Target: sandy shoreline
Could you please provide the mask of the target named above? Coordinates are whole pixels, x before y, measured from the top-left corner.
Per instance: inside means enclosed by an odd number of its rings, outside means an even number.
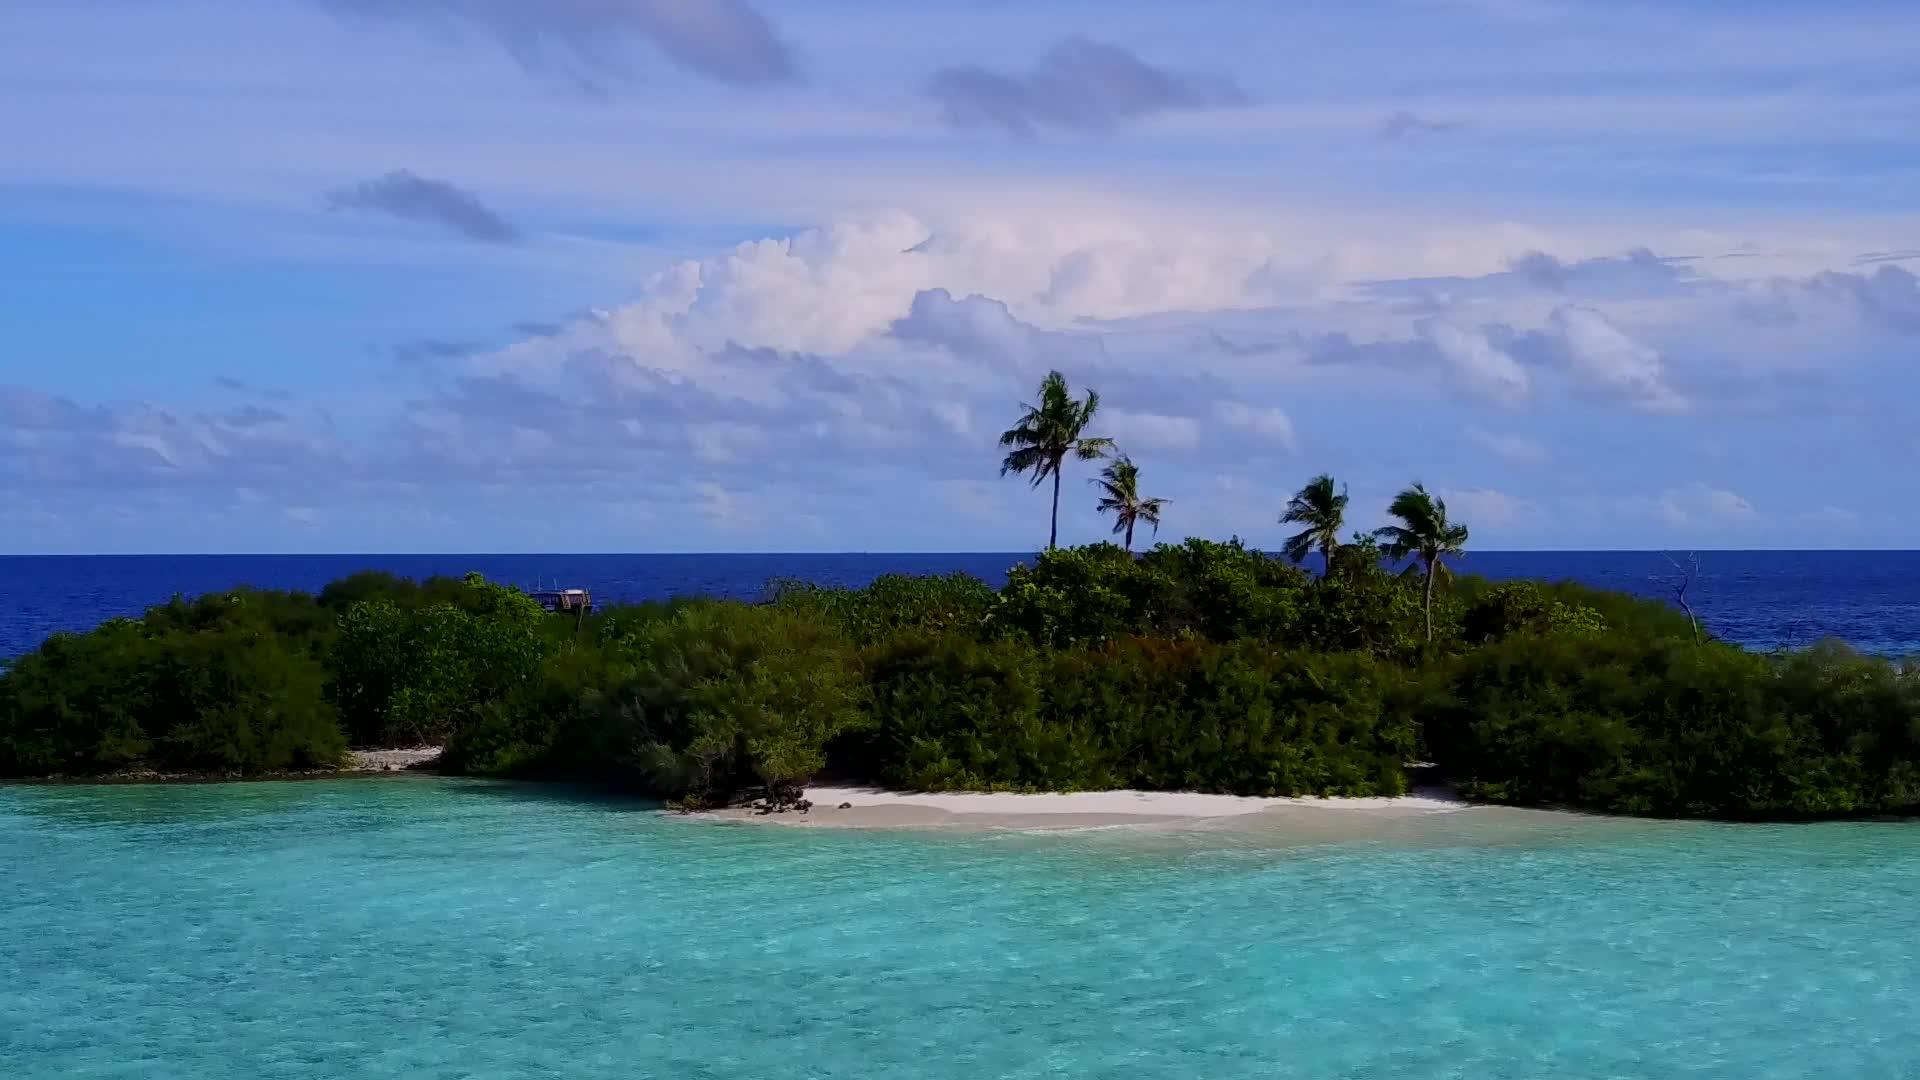
[[[1484,810],[1443,792],[1427,791],[1400,797],[1322,798],[1251,797],[1187,792],[1110,791],[1042,794],[994,793],[909,793],[866,787],[809,787],[805,796],[814,803],[811,812],[762,815],[742,808],[700,815],[709,819],[819,828],[942,828],[976,830],[1062,830],[1130,826],[1167,829],[1261,828],[1285,823],[1288,827],[1345,832],[1354,826],[1362,830],[1385,823]]]
[[[349,763],[340,771],[356,773],[400,771],[430,767],[443,754],[440,746],[401,749],[349,750]]]

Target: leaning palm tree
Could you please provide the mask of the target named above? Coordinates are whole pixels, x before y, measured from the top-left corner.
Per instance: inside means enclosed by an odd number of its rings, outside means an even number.
[[[1339,532],[1343,526],[1348,497],[1344,484],[1336,493],[1334,479],[1328,474],[1321,474],[1311,480],[1291,498],[1280,520],[1281,524],[1299,524],[1305,527],[1285,542],[1283,551],[1296,565],[1317,547],[1322,553],[1327,572],[1332,573],[1335,552],[1340,547]]]
[[[1432,612],[1433,589],[1436,575],[1444,570],[1443,559],[1462,555],[1469,536],[1467,526],[1449,522],[1444,500],[1434,497],[1419,482],[1397,494],[1388,510],[1402,524],[1380,528],[1375,535],[1382,542],[1384,553],[1395,560],[1416,556],[1425,569],[1424,611],[1427,641],[1431,642],[1433,635]]]
[[[1124,547],[1130,554],[1136,523],[1150,524],[1156,536],[1161,520],[1161,512],[1168,500],[1161,498],[1142,498],[1138,492],[1139,467],[1124,454],[1111,462],[1097,479],[1090,481],[1100,488],[1102,496],[1097,507],[1099,511],[1115,513],[1113,533],[1124,535]]]
[[[1089,389],[1083,401],[1074,401],[1062,373],[1051,370],[1040,386],[1036,401],[1028,405],[1014,427],[1001,434],[999,445],[1008,450],[1000,473],[1031,474],[1031,486],[1038,487],[1050,476],[1054,480],[1048,549],[1056,547],[1061,467],[1069,453],[1083,460],[1095,460],[1112,447],[1112,440],[1084,434],[1099,405],[1099,394]]]

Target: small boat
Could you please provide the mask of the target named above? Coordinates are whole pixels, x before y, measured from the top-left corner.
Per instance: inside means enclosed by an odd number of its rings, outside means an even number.
[[[593,606],[590,590],[575,588],[532,591],[528,594],[547,611],[559,613],[591,613]]]

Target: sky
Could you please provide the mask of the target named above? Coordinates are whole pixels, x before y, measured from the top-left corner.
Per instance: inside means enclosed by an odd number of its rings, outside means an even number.
[[[1020,0],[10,0],[0,23],[0,552],[393,551],[1025,551],[1045,543],[1047,494],[1000,474],[997,440],[1050,368],[1103,398],[1094,425],[1140,464],[1143,494],[1169,499],[1162,538],[1198,535],[1277,546],[1286,497],[1320,471],[1350,487],[1352,528],[1373,528],[1396,489],[1423,481],[1485,548],[1907,548],[1920,533],[1920,25],[1907,0],[1334,0],[1287,3]],[[1068,465],[1062,542],[1105,537],[1088,464]]]

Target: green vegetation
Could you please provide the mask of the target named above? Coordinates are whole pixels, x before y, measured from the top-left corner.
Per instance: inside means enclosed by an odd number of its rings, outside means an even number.
[[[523,594],[473,576],[416,583],[381,574],[356,574],[312,595],[244,590],[169,603],[80,635],[59,634],[0,672],[0,776],[95,775],[142,769],[246,775],[333,766],[351,746],[444,744],[443,769],[471,774],[606,780],[695,807],[761,794],[776,802],[818,775],[926,789],[1076,790],[1122,786],[1276,795],[1393,795],[1407,790],[1407,762],[1426,759],[1471,798],[1658,815],[1773,818],[1920,809],[1920,669],[1830,646],[1766,657],[1702,637],[1688,612],[1568,583],[1490,582],[1449,572],[1469,535],[1419,483],[1392,500],[1393,525],[1340,542],[1349,500],[1330,475],[1317,476],[1287,503],[1280,521],[1300,527],[1278,559],[1233,542],[1190,540],[1132,553],[1135,525],[1158,527],[1166,500],[1141,497],[1134,463],[1117,455],[1096,483],[1122,543],[1046,550],[995,589],[969,577],[883,577],[860,590],[777,582],[767,604],[703,600],[604,608],[585,618],[549,615]],[[1115,453],[1110,441],[1086,434],[1100,399],[1074,400],[1056,372],[1003,441],[1006,471],[1053,479],[1056,513],[1062,463]],[[1317,551],[1326,569],[1316,575],[1296,565]]]
[[[691,601],[605,609],[584,620],[545,614],[521,594],[474,577],[413,583],[371,574],[336,583],[318,596],[245,590],[170,603],[81,635],[57,635],[0,675],[0,773],[90,775],[136,768],[246,775],[333,765],[348,746],[446,742],[445,768],[476,774],[600,779],[697,806],[776,789],[823,774],[923,789],[1075,790],[1123,786],[1269,794],[1392,794],[1406,790],[1405,762],[1429,758],[1471,798],[1676,816],[1773,817],[1904,810],[1920,805],[1920,680],[1913,669],[1832,646],[1770,657],[1695,638],[1686,617],[1665,605],[1579,587],[1392,572],[1366,537],[1338,547],[1329,574],[1315,576],[1235,542],[1162,544],[1136,557],[1112,544],[1044,552],[996,591],[969,577],[886,577],[858,591],[783,584],[767,604]]]
[[[1122,455],[1111,462],[1094,482],[1102,494],[1096,508],[1101,512],[1114,514],[1113,534],[1123,536],[1124,550],[1132,552],[1136,525],[1149,524],[1157,537],[1163,511],[1168,499],[1144,497],[1139,494],[1139,468],[1129,457]]]
[[[239,591],[154,607],[143,620],[114,619],[85,635],[57,635],[0,674],[0,775],[92,774],[146,767],[168,770],[257,772],[326,767],[337,763],[347,747],[332,704],[324,693],[326,674],[321,660],[332,632],[331,621],[309,598],[283,593]]]
[[[1437,576],[1445,570],[1443,559],[1462,555],[1469,534],[1466,526],[1449,522],[1445,500],[1432,496],[1419,482],[1397,494],[1388,510],[1401,523],[1380,528],[1376,533],[1388,558],[1398,561],[1414,556],[1424,568],[1423,608],[1427,641],[1433,641],[1433,607],[1434,587]]]
[[[1048,550],[1057,547],[1059,505],[1062,467],[1069,454],[1081,460],[1096,460],[1113,449],[1112,439],[1086,435],[1086,429],[1099,409],[1100,397],[1090,389],[1083,400],[1075,402],[1061,372],[1050,371],[1039,388],[1036,401],[1025,406],[1014,426],[1003,433],[998,444],[1008,451],[1002,462],[1001,474],[1031,474],[1031,485],[1037,488],[1051,476],[1053,482]]]
[[[1302,526],[1302,530],[1288,538],[1283,545],[1283,553],[1296,564],[1303,562],[1317,547],[1323,556],[1323,565],[1330,567],[1334,565],[1340,545],[1339,536],[1344,526],[1349,497],[1343,485],[1336,491],[1334,478],[1328,474],[1319,474],[1290,499],[1280,519],[1280,524],[1296,524]]]

